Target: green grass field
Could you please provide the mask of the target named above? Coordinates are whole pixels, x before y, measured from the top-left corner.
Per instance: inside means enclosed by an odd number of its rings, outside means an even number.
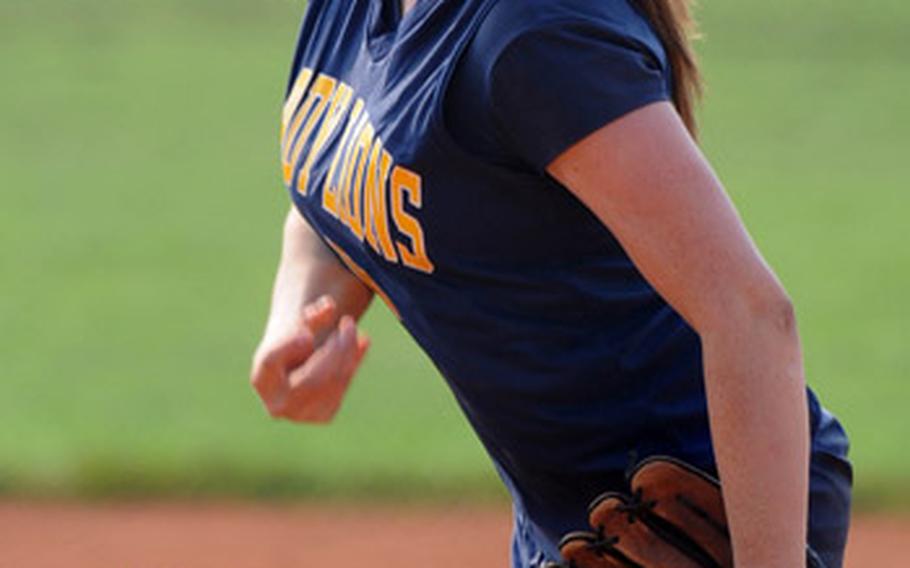
[[[147,495],[347,496],[469,498],[501,496],[495,476],[435,370],[378,303],[364,321],[375,346],[336,423],[328,428],[297,427],[268,421],[247,383],[248,362],[263,322],[286,199],[279,180],[276,151],[278,110],[302,2],[287,0],[83,1],[4,0],[0,7],[0,469],[0,491],[13,494],[98,496]],[[703,113],[704,145],[757,239],[798,303],[810,381],[852,433],[860,503],[875,507],[891,495],[910,505],[910,458],[903,445],[910,428],[910,332],[910,232],[905,218],[910,208],[910,66],[906,58],[910,5],[893,0],[868,4],[835,0],[742,2],[703,0],[701,14],[706,38],[701,45],[710,92]]]

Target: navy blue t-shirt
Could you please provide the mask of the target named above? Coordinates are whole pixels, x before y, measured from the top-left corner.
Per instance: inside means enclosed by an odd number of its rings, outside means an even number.
[[[631,457],[667,453],[713,471],[699,337],[644,279],[609,230],[573,195],[545,173],[547,165],[563,151],[597,129],[634,109],[671,98],[668,58],[645,18],[625,0],[422,0],[401,18],[397,0],[311,0],[301,31],[283,115],[281,148],[284,179],[296,206],[339,258],[386,302],[440,370],[512,492],[517,508],[553,543],[567,530],[583,528],[586,504],[595,495],[619,483]],[[843,456],[847,444],[835,422],[809,393],[815,446]]]

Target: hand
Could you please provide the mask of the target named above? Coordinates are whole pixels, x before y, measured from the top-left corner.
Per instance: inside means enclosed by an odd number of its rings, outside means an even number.
[[[306,306],[300,320],[276,325],[270,325],[254,356],[251,378],[251,383],[271,416],[297,422],[325,423],[330,421],[337,412],[352,378],[369,346],[369,339],[359,334],[353,318],[346,315],[339,319],[335,302],[327,295]]]

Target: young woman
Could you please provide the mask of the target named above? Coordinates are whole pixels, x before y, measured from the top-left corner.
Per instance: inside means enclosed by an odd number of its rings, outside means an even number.
[[[831,568],[840,566],[849,521],[850,479],[845,432],[805,386],[794,310],[784,290],[749,238],[733,206],[693,139],[698,74],[686,37],[688,13],[682,0],[310,0],[299,39],[281,125],[283,174],[295,206],[286,219],[282,254],[266,331],[254,358],[252,382],[272,416],[306,423],[331,420],[369,344],[354,323],[378,294],[439,367],[515,499],[514,566],[523,568],[558,559],[556,543],[562,534],[585,526],[586,505],[597,493],[621,485],[629,457],[669,454],[720,476],[737,568],[804,566],[807,542]]]

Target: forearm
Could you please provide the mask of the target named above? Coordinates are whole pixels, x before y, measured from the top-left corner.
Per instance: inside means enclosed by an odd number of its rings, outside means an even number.
[[[770,309],[751,314],[727,314],[726,323],[701,332],[704,355],[710,422],[716,457],[722,483],[737,568],[795,568],[804,566],[808,501],[808,416],[801,354],[797,330],[789,303],[779,302]]]
[[[299,319],[305,306],[325,295],[329,296],[336,302],[338,315],[350,315],[358,319],[368,306],[373,294],[369,289],[344,267],[296,211],[291,210],[286,220],[283,233],[282,253],[272,294],[269,322],[269,328],[282,329],[288,319]]]

